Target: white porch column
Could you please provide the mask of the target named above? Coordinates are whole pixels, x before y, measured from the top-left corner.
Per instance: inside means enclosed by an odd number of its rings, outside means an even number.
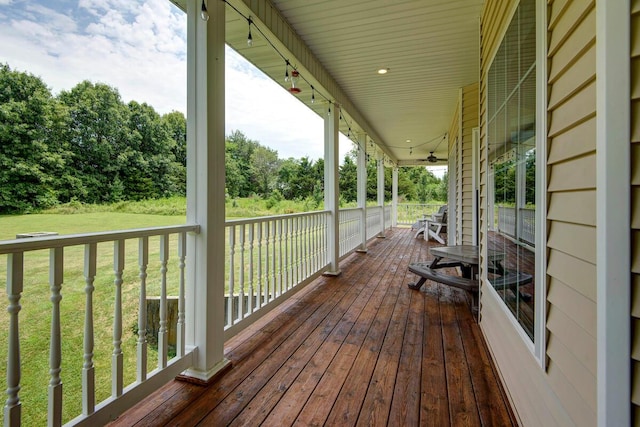
[[[206,382],[228,363],[223,354],[224,336],[224,300],[225,284],[224,280],[225,236],[225,109],[225,2],[206,0],[210,20],[205,21],[200,17],[201,7],[200,0],[188,0],[187,6],[187,222],[199,224],[201,228],[199,235],[189,235],[187,245],[187,285],[186,342],[188,346],[195,346],[194,364],[184,375]]]
[[[382,230],[378,236],[378,237],[385,238],[385,230],[384,207],[384,167],[383,154],[380,152],[378,152],[377,159],[377,197],[378,205],[381,209],[381,220]]]
[[[339,264],[339,179],[338,175],[339,169],[339,139],[338,135],[339,129],[339,121],[340,107],[336,104],[328,104],[327,114],[325,115],[324,126],[324,208],[330,212],[330,216],[327,228],[327,256],[330,264],[329,269],[325,274],[330,275],[340,275]]]
[[[361,242],[357,252],[367,252],[366,244],[367,240],[366,229],[367,231],[367,214],[366,210],[367,192],[367,176],[366,153],[366,134],[363,133],[358,135],[357,169],[357,205],[360,210],[361,214],[360,228]]]
[[[394,166],[392,170],[392,213],[391,222],[392,220],[391,226],[396,228],[397,224],[398,200],[398,167]]]
[[[599,426],[625,426],[631,424],[631,345],[630,341],[631,325],[630,302],[631,298],[630,207],[630,92],[630,0],[601,0],[596,3],[596,78],[597,114],[596,122],[597,220],[597,417]]]

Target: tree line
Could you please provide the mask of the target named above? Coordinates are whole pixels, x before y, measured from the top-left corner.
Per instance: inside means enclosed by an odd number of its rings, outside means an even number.
[[[117,89],[105,84],[85,81],[55,96],[39,77],[12,69],[6,64],[0,64],[0,214],[31,212],[73,201],[96,204],[186,195],[186,119],[183,113],[175,111],[160,116],[149,104],[132,101],[124,104]],[[280,159],[276,151],[247,138],[241,131],[234,131],[227,137],[225,154],[227,195],[231,198],[256,196],[277,199],[311,199],[319,203],[323,198],[324,159]],[[400,168],[399,179],[399,194],[405,199],[425,202],[432,199],[446,200],[446,177],[440,180],[424,168]],[[357,170],[354,151],[345,157],[340,169],[341,202],[356,201]],[[375,200],[377,191],[375,161],[367,162],[368,177],[367,192],[370,198]],[[391,170],[385,167],[385,200],[391,197]]]

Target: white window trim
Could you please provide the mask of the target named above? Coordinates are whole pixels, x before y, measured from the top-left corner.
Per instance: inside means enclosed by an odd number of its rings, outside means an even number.
[[[631,419],[630,302],[631,298],[630,285],[630,150],[630,0],[601,0],[596,3],[596,98],[597,116],[596,120],[597,214],[597,359],[597,420],[599,426],[620,425],[630,425]]]
[[[547,132],[548,127],[547,118],[548,81],[547,76],[548,69],[547,58],[547,2],[536,1],[536,155],[536,231],[535,248],[536,275],[534,333],[534,354],[542,369],[546,370],[546,334],[547,280],[546,276],[547,254],[546,244],[547,240],[546,216],[547,210],[547,149],[548,145]]]

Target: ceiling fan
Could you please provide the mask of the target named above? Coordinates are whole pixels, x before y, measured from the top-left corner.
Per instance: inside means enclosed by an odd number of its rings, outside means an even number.
[[[430,163],[435,163],[439,161],[446,161],[449,159],[443,158],[439,158],[435,156],[433,151],[431,151],[429,156],[425,159]]]

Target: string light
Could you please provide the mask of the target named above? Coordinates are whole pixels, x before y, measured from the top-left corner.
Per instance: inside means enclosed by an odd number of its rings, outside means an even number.
[[[205,21],[205,22],[209,20],[209,16],[207,8],[205,2],[205,0],[202,0],[201,7],[201,19]]]
[[[247,43],[248,47],[252,47],[253,45],[253,39],[251,31],[251,28],[252,20],[250,16],[248,19],[248,28],[249,26],[248,32]]]
[[[285,62],[285,72],[284,81],[289,82],[293,80],[292,75],[295,71],[295,79],[303,81],[311,87],[311,103],[314,104],[316,99],[316,94],[325,100],[329,105],[328,110],[328,114],[331,115],[331,105],[333,101],[327,96],[320,91],[316,90],[314,86],[302,75],[278,49],[270,39],[264,33],[251,17],[245,15],[236,7],[227,0],[222,0],[240,16],[247,20],[248,24],[248,31],[247,44],[250,48],[253,44],[252,30],[257,31],[263,38]],[[292,82],[291,86],[288,90],[295,94],[301,92],[300,86],[297,82]],[[205,4],[205,0],[202,0],[202,13],[201,15],[203,20],[208,20],[209,15]],[[291,76],[289,72],[289,65],[292,69]]]

